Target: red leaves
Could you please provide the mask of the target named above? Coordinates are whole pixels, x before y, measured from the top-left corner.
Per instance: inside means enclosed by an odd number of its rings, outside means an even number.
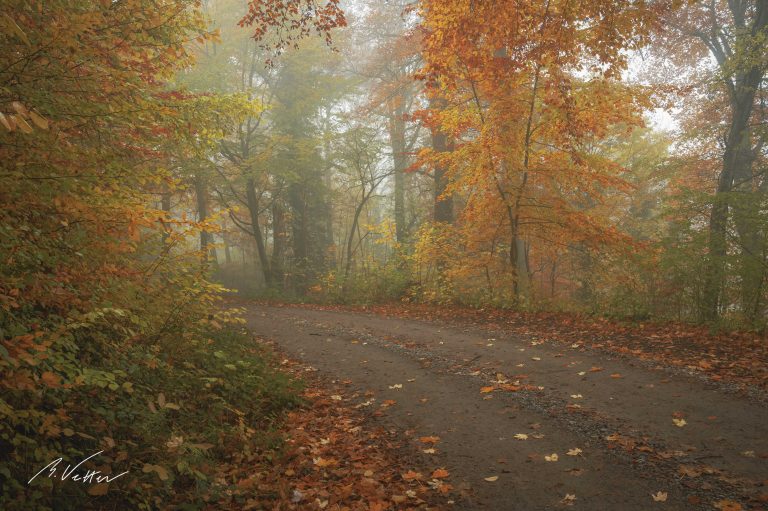
[[[339,6],[339,0],[329,0],[322,2],[315,0],[250,0],[248,4],[248,11],[238,23],[241,27],[248,26],[254,29],[253,38],[260,43],[262,48],[274,51],[278,54],[286,47],[296,46],[299,40],[311,35],[313,31],[325,38],[327,44],[331,45],[331,29],[346,26],[346,21],[343,10]],[[270,33],[276,37],[276,42],[268,43],[264,41]],[[272,63],[270,58],[267,63]]]
[[[309,401],[309,406],[290,414],[286,425],[287,448],[284,456],[268,467],[259,465],[257,476],[246,458],[237,468],[238,489],[254,508],[278,509],[281,503],[291,502],[295,509],[419,509],[434,501],[450,489],[449,485],[433,481],[448,477],[448,472],[440,467],[432,472],[430,484],[425,481],[429,478],[411,467],[404,467],[402,460],[393,456],[394,448],[401,440],[382,430],[373,430],[356,411],[331,398],[337,392],[343,392],[343,388],[325,389],[322,383],[316,381],[309,385],[304,397]],[[290,361],[283,366],[300,374],[306,379],[307,375]],[[440,440],[435,436],[426,436],[419,439],[426,444],[434,444]],[[253,462],[258,464],[258,455],[254,455]]]
[[[420,304],[368,306],[368,310],[389,316],[431,320],[439,319],[447,322],[501,328],[510,334],[521,336],[534,335],[539,338],[571,345],[577,343],[585,347],[620,354],[624,356],[648,360],[668,366],[682,367],[705,374],[714,381],[729,381],[744,385],[756,385],[764,389],[768,387],[768,374],[762,362],[768,358],[768,345],[760,335],[748,332],[711,333],[706,327],[671,323],[630,325],[609,320],[566,313],[530,313],[496,309],[474,309],[455,306],[436,306]],[[354,310],[353,307],[333,306],[334,309]],[[589,371],[598,372],[604,369],[592,366]],[[611,378],[620,378],[619,373],[612,373]]]

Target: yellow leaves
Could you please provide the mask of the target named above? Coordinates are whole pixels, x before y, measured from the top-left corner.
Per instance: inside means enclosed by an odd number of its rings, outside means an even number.
[[[150,464],[145,464],[142,468],[142,473],[151,473],[153,472],[157,474],[161,481],[165,481],[169,479],[169,474],[166,468],[160,465]]]
[[[0,123],[10,132],[15,131],[17,128],[25,134],[32,134],[33,128],[28,119],[40,129],[47,130],[49,126],[48,120],[34,110],[30,110],[22,103],[18,101],[13,101],[11,105],[16,114],[5,114],[0,111]]]
[[[499,478],[499,476],[488,476],[490,477],[485,477],[484,480],[488,482],[496,482]]]
[[[579,448],[575,448],[568,450],[566,454],[570,456],[577,456],[581,455],[583,451]]]
[[[526,440],[528,439],[528,435],[527,434],[519,433],[514,435],[514,438],[518,440]]]
[[[684,419],[678,418],[673,418],[672,420],[676,427],[684,427],[687,423]]]
[[[167,402],[165,395],[162,392],[157,395],[156,401],[161,409],[165,409],[180,410],[180,406],[178,404]],[[154,408],[153,404],[150,402],[150,409]]]
[[[33,132],[33,129],[25,119],[19,115],[14,117],[16,125],[20,130],[26,134],[29,134]]]
[[[560,459],[559,458],[558,454],[554,453],[550,454],[552,455],[545,455],[544,457],[545,461],[550,462],[556,462]]]
[[[12,126],[11,121],[8,117],[6,117],[1,111],[0,113],[0,124],[2,124],[8,131],[12,131],[15,127],[15,122]]]
[[[566,494],[563,499],[561,499],[560,503],[567,506],[572,506],[577,498],[575,494]]]
[[[668,493],[659,491],[655,494],[651,495],[654,501],[657,502],[664,502],[666,501],[668,497]]]

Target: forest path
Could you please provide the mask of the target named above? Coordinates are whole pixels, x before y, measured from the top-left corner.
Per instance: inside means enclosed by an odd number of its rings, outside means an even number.
[[[533,510],[569,508],[586,510],[715,509],[763,508],[768,490],[768,411],[765,406],[734,394],[727,394],[699,380],[574,345],[519,338],[476,326],[460,327],[431,322],[382,317],[372,314],[246,304],[248,325],[256,334],[273,340],[291,356],[308,363],[330,378],[343,381],[360,392],[350,404],[371,409],[373,419],[412,438],[420,453],[416,468],[427,475],[440,466],[451,472],[447,481],[464,496],[456,501],[456,509]],[[434,455],[422,452],[432,446],[419,441],[424,436],[439,436]],[[658,491],[668,494],[664,502],[652,498]]]

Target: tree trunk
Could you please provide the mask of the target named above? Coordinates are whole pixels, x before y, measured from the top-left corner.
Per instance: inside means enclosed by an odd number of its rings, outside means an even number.
[[[349,237],[347,241],[345,269],[344,274],[344,285],[346,286],[347,279],[349,275],[351,268],[353,253],[353,248],[354,236],[357,230],[360,216],[368,197],[365,194],[365,190],[363,190],[363,198],[360,203],[356,208],[354,212],[352,224]]]
[[[285,216],[283,207],[279,200],[275,200],[272,207],[273,217],[273,246],[271,262],[271,271],[274,283],[281,287],[284,278],[283,261],[286,235],[285,228]]]
[[[390,109],[389,127],[390,145],[392,150],[393,160],[394,188],[394,213],[397,243],[404,244],[408,236],[405,212],[405,170],[407,166],[405,131],[404,111],[403,106],[404,98],[400,95],[394,99]]]
[[[295,268],[293,280],[295,285],[299,291],[303,291],[306,287],[308,279],[309,264],[308,257],[308,230],[306,192],[304,183],[292,183],[289,187],[289,198],[292,211],[292,245]]]
[[[733,191],[748,192],[753,188],[753,166],[756,156],[752,149],[750,121],[753,111],[756,92],[764,78],[765,70],[760,60],[752,57],[747,62],[749,67],[733,74],[731,69],[737,56],[731,56],[724,51],[718,34],[722,33],[721,27],[713,26],[710,34],[701,32],[697,35],[708,47],[720,66],[729,95],[731,120],[725,144],[722,171],[719,178],[709,222],[709,252],[702,301],[702,317],[706,320],[716,320],[722,308],[731,304],[723,303],[723,291],[727,250],[727,228],[730,208],[732,210],[743,250],[742,267],[742,310],[754,308],[753,300],[756,276],[750,277],[754,270],[756,254],[752,255],[746,252],[759,249],[759,244],[754,245],[758,235],[756,222],[750,221],[742,201],[736,201]],[[746,4],[739,2],[728,3],[737,26],[736,43],[740,46],[756,46],[751,51],[757,56],[766,46],[763,33],[768,24],[768,1],[762,0],[756,2],[753,21],[750,27],[745,27]]]
[[[453,209],[453,201],[452,197],[444,195],[448,185],[447,167],[440,165],[436,165],[434,171],[434,207],[433,218],[435,222],[440,222],[449,224],[453,224],[454,220]],[[453,150],[453,143],[445,133],[436,128],[431,130],[432,149],[437,153],[449,152]],[[431,107],[435,109],[439,109],[443,107],[445,103],[445,99],[439,98],[431,101]]]
[[[269,261],[267,255],[263,237],[260,227],[258,215],[259,211],[259,205],[256,195],[254,178],[248,178],[246,186],[247,203],[251,219],[252,229],[252,234],[256,241],[258,255],[265,283],[269,287],[272,283]]]
[[[171,199],[172,195],[167,184],[165,184],[163,188],[161,199],[161,205],[162,211],[166,214],[163,223],[163,228],[164,228],[162,236],[163,246],[164,246],[166,241],[170,236],[170,227],[164,223],[169,218],[171,209]]]
[[[208,206],[208,193],[207,184],[204,178],[200,176],[196,176],[194,180],[195,191],[198,214],[198,221],[202,222],[206,221],[209,215]],[[206,264],[211,260],[215,265],[217,262],[216,254],[214,248],[209,248],[212,237],[210,233],[203,228],[200,232],[200,248],[204,264]]]

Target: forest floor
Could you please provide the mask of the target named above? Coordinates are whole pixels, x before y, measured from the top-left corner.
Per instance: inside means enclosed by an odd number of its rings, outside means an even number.
[[[399,460],[386,476],[389,483],[404,488],[394,501],[415,507],[430,495],[445,493],[436,505],[453,509],[510,510],[584,509],[588,510],[719,509],[723,511],[765,509],[768,504],[768,411],[765,388],[766,370],[765,343],[751,336],[710,336],[704,331],[649,327],[640,330],[545,316],[495,316],[491,313],[399,306],[361,310],[353,308],[274,305],[241,301],[249,327],[257,336],[270,339],[282,353],[309,366],[302,369],[323,380],[338,410],[348,409],[364,416],[361,425],[380,432],[359,445],[392,445],[388,456]],[[352,454],[327,444],[326,456],[344,464]]]

